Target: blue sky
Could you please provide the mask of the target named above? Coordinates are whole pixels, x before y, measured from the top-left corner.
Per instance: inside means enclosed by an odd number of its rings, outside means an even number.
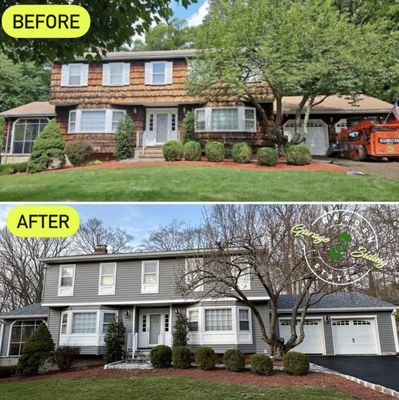
[[[174,14],[176,18],[183,19],[188,21],[189,25],[198,25],[206,14],[207,5],[209,0],[200,0],[195,4],[190,5],[186,10],[181,4],[181,1],[177,2],[176,0],[172,0],[171,3]]]

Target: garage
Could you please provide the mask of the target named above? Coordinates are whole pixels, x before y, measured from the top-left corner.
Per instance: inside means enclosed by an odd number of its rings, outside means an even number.
[[[292,350],[309,354],[325,354],[324,341],[323,324],[322,319],[306,319],[304,325],[304,329],[305,337],[302,343]],[[291,321],[288,319],[280,319],[280,336],[286,340],[287,340],[291,337],[290,329],[290,325]],[[297,324],[297,333],[299,336],[299,321]]]
[[[308,134],[306,138],[305,144],[309,149],[312,155],[317,155],[322,156],[326,155],[329,146],[328,125],[321,120],[309,120],[307,125],[308,129]],[[295,132],[295,120],[291,119],[286,122],[283,127],[284,133],[290,141],[293,137]],[[299,128],[303,131],[303,127]]]
[[[374,318],[358,318],[354,319],[348,318],[343,319],[332,319],[331,326],[332,324],[332,331],[334,350],[334,354],[338,355],[351,354],[378,354],[377,337],[376,322]]]

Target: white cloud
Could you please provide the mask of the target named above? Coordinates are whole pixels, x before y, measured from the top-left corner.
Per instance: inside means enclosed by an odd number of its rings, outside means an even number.
[[[189,27],[193,27],[196,26],[201,25],[206,15],[208,14],[210,5],[209,4],[209,0],[205,0],[205,1],[200,7],[197,12],[188,18],[187,23]]]
[[[12,207],[10,206],[3,206],[1,207],[0,208],[0,229],[4,228],[6,226],[6,222],[7,216]]]

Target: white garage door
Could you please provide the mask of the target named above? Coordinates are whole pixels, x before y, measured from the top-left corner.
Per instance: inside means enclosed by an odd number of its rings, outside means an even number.
[[[332,320],[332,329],[334,349],[334,354],[377,354],[377,345],[375,319],[346,319]]]
[[[322,320],[320,319],[309,319],[305,321],[304,326],[304,330],[305,336],[303,342],[292,350],[304,353],[311,354],[324,354],[324,340]],[[290,320],[280,320],[280,336],[287,341],[291,337],[290,328]],[[297,335],[299,335],[299,323],[297,323]]]
[[[326,155],[329,145],[328,126],[321,120],[309,120],[308,125],[308,133],[305,144],[310,150],[312,155]],[[290,141],[293,138],[295,130],[295,120],[288,120],[284,125],[283,129],[284,133]],[[299,128],[303,131],[303,127]]]

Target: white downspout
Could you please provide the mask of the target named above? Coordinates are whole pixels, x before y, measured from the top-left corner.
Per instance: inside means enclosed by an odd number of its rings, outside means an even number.
[[[0,320],[0,353],[1,355],[2,347],[3,339],[4,325],[4,321],[2,320]]]
[[[396,353],[399,353],[399,345],[397,327],[395,315],[396,311],[393,311],[391,315],[392,325],[393,333],[394,337],[395,347]]]

